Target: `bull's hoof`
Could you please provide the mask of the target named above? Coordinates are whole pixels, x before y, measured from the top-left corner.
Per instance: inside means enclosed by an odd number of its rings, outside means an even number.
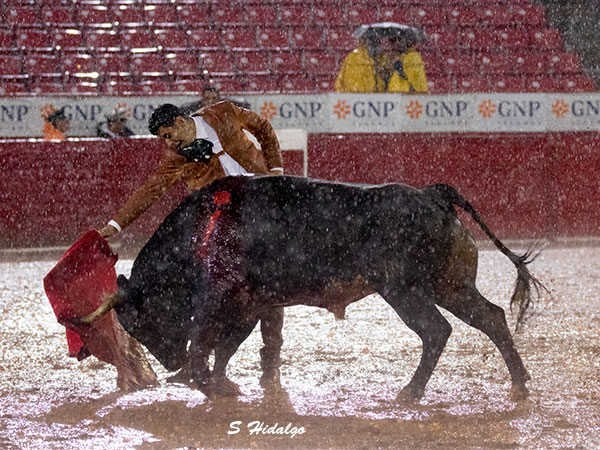
[[[193,386],[191,370],[184,368],[177,373],[171,376],[166,378],[166,383],[174,383],[183,384],[189,386]]]
[[[422,398],[423,394],[423,390],[418,390],[407,386],[402,389],[396,397],[396,402],[404,404],[412,404],[418,402]]]
[[[243,395],[238,385],[227,378],[211,378],[209,389],[213,397],[237,397]]]
[[[527,388],[524,384],[513,384],[511,387],[511,392],[510,397],[512,401],[518,402],[527,399],[529,395],[529,392]]]
[[[260,380],[260,386],[266,391],[278,392],[281,391],[280,372],[278,368],[273,369],[265,369],[262,374]]]
[[[197,382],[192,380],[190,383],[189,388],[198,390],[208,398],[208,399],[213,400],[214,398],[214,394],[212,390],[212,386],[209,382],[205,381],[201,382]]]

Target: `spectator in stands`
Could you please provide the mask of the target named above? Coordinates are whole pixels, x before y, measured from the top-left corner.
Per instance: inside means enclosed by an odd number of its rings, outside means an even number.
[[[65,134],[70,128],[70,122],[65,113],[65,107],[64,107],[46,116],[43,131],[43,136],[45,140],[56,140],[61,141],[65,140]]]
[[[133,131],[127,127],[127,109],[124,107],[117,107],[110,114],[106,116],[106,122],[100,122],[97,127],[97,136],[99,137],[112,139],[115,138],[130,137],[134,135]]]
[[[335,89],[339,92],[399,92],[403,93],[420,92],[427,92],[427,81],[423,62],[419,53],[415,50],[414,45],[423,39],[423,34],[415,28],[393,23],[381,23],[360,27],[355,34],[359,40],[359,47],[346,56],[335,83]]]
[[[240,175],[252,173],[279,175],[283,174],[282,157],[277,137],[271,125],[265,118],[247,109],[240,108],[228,101],[222,101],[205,107],[190,117],[173,104],[164,104],[155,110],[149,120],[149,131],[164,141],[166,145],[162,161],[151,176],[132,195],[118,211],[108,225],[99,231],[106,238],[111,237],[133,222],[177,182],[184,181],[190,192],[201,188],[214,180],[230,175]],[[280,350],[282,345],[283,307],[267,312],[260,321],[265,345],[261,351],[261,365],[263,369],[261,384],[266,387],[279,387]],[[190,367],[185,368],[169,381],[185,381],[191,378]],[[260,144],[260,151],[246,136],[244,129],[252,133]]]
[[[189,115],[195,112],[201,108],[209,106],[218,102],[222,100],[220,93],[218,89],[214,87],[207,87],[203,89],[202,96],[201,100],[185,104],[181,106],[181,110],[185,115]]]

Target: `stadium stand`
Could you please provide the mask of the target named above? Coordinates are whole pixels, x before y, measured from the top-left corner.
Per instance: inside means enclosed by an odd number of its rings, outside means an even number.
[[[5,95],[52,94],[62,93],[82,95],[123,95],[127,93],[174,93],[197,92],[210,83],[225,92],[330,92],[341,61],[356,44],[351,32],[362,23],[393,21],[423,27],[429,38],[419,49],[424,57],[431,93],[496,91],[506,92],[549,91],[577,92],[596,90],[594,81],[583,72],[579,55],[566,50],[560,31],[549,27],[544,8],[532,0],[486,0],[480,1],[396,0],[366,1],[315,0],[308,2],[285,0],[266,2],[255,0],[211,1],[169,0],[5,0],[0,5],[0,91]]]

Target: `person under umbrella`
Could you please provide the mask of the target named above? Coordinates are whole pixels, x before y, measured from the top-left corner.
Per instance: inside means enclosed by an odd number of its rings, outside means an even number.
[[[405,25],[391,22],[363,25],[353,34],[359,40],[359,47],[346,56],[336,79],[335,88],[337,92],[398,92],[402,93],[421,92],[427,92],[427,81],[424,65],[421,57],[414,47],[418,43],[425,39],[424,33],[419,29]]]

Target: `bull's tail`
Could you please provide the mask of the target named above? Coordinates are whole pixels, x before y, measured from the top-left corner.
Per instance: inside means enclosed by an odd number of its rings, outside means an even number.
[[[516,331],[523,324],[526,313],[533,302],[531,292],[533,287],[539,297],[540,290],[545,290],[543,284],[530,273],[527,265],[535,260],[539,254],[532,255],[531,249],[520,255],[513,252],[501,242],[482,220],[478,213],[468,200],[466,199],[451,186],[444,184],[437,184],[429,187],[438,193],[449,203],[458,206],[467,212],[475,221],[499,250],[510,259],[517,269],[517,279],[515,287],[510,303],[511,312],[516,306],[517,310]]]
[[[90,324],[98,320],[102,317],[108,313],[116,306],[123,302],[123,296],[120,295],[118,291],[114,293],[106,296],[101,304],[95,311],[88,315],[80,318],[69,319],[72,324]]]

